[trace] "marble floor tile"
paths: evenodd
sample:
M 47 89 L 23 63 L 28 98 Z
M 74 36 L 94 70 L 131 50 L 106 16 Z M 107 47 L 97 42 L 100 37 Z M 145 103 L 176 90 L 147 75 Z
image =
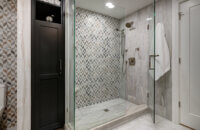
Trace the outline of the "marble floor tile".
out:
M 88 130 L 97 126 L 103 124 L 120 117 L 124 116 L 127 112 L 131 110 L 135 110 L 139 108 L 139 105 L 136 105 L 125 100 L 118 98 L 120 99 L 116 99 L 101 103 L 78 109 L 76 109 L 76 123 L 75 121 L 76 126 L 76 130 Z M 157 115 L 156 116 L 156 124 L 153 124 L 151 116 L 151 114 L 146 114 L 136 118 L 136 119 L 125 124 L 115 128 L 112 129 L 115 130 L 190 130 L 182 126 L 178 125 L 177 125 L 168 120 Z M 108 109 L 110 111 L 105 112 L 104 109 Z
M 120 117 L 126 114 L 127 110 L 130 108 L 132 109 L 137 108 L 138 105 L 136 105 L 125 100 L 119 98 L 117 99 L 116 99 L 105 102 L 98 104 L 92 105 L 87 107 L 76 109 L 76 123 L 75 121 L 76 126 L 76 130 L 87 130 L 91 128 L 93 128 L 97 126 L 108 122 L 112 120 Z M 103 111 L 106 109 L 108 109 L 108 111 Z
M 179 125 L 177 125 L 168 120 L 161 117 L 160 116 L 156 116 L 156 124 L 153 124 L 152 119 L 150 114 L 146 114 L 134 120 L 123 125 L 113 129 L 114 130 L 189 130 L 189 129 Z

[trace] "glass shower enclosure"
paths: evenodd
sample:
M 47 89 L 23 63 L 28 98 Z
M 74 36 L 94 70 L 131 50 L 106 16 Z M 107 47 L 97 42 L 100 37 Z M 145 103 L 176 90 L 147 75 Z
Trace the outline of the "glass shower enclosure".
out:
M 147 0 L 135 1 L 125 0 L 121 1 L 117 0 L 110 1 L 106 0 L 65 0 L 66 8 L 65 12 L 66 16 L 66 87 L 66 127 L 76 130 L 86 130 L 98 128 L 105 128 L 109 125 L 116 125 L 116 122 L 136 115 L 140 113 L 150 112 L 152 116 L 152 121 L 155 122 L 155 56 L 155 0 Z

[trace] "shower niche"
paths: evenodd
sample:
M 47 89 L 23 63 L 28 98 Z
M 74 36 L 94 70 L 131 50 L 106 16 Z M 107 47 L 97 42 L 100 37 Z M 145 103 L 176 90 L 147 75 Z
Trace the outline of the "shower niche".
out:
M 48 22 L 57 23 L 61 24 L 62 15 L 61 17 L 62 9 L 61 4 L 57 4 L 52 2 L 49 2 L 40 0 L 36 0 L 36 4 L 35 8 L 36 6 L 35 13 L 35 19 L 37 20 L 44 21 Z M 61 0 L 60 3 L 62 2 Z

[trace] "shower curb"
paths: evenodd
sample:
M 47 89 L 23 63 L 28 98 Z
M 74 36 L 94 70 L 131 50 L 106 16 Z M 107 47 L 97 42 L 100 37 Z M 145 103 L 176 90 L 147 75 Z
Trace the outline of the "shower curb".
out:
M 141 108 L 138 109 L 133 112 L 129 113 L 131 112 L 127 112 L 127 114 L 121 117 L 116 119 L 109 122 L 96 127 L 89 130 L 109 130 L 114 129 L 114 128 L 122 125 L 135 119 L 141 116 L 142 115 L 149 113 L 150 113 L 150 109 L 145 105 L 141 105 Z

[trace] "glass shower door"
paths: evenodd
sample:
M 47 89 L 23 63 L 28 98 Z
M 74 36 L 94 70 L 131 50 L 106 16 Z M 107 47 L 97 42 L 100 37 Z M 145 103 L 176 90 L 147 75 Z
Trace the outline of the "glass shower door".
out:
M 75 4 L 75 0 L 66 0 L 65 5 L 65 56 L 66 61 L 65 66 L 66 73 L 65 74 L 66 79 L 65 82 L 66 86 L 65 91 L 65 102 L 66 100 L 65 107 L 65 126 L 66 128 L 71 130 L 75 130 L 75 95 L 74 97 L 75 89 L 74 85 L 75 77 L 75 71 L 74 52 L 75 54 L 74 45 L 74 40 L 75 36 L 74 35 L 75 27 L 74 19 L 75 21 L 74 13 L 75 15 L 75 10 L 74 6 Z
M 73 32 L 73 35 L 67 35 L 71 38 L 70 47 L 69 53 L 74 59 L 69 58 L 70 63 L 74 63 L 67 67 L 74 71 L 70 75 L 69 93 L 69 121 L 73 129 L 80 130 L 87 130 L 96 127 L 124 116 L 130 112 L 133 112 L 142 106 L 147 107 L 147 101 L 153 118 L 153 122 L 155 122 L 155 67 L 154 63 L 155 55 L 155 41 L 154 43 L 155 35 L 155 12 L 155 4 L 154 0 L 140 8 L 139 12 L 136 10 L 126 15 L 126 4 L 124 8 L 120 7 L 125 3 L 114 3 L 113 8 L 109 8 L 106 3 L 99 0 L 101 4 L 97 4 L 92 0 L 76 0 L 75 7 L 73 4 L 73 9 L 67 11 L 75 13 L 70 15 L 72 21 L 67 25 L 72 27 L 69 30 L 69 34 Z M 120 16 L 115 16 L 115 14 L 122 15 Z M 69 0 L 73 3 L 75 0 Z M 90 8 L 94 6 L 97 8 Z M 146 13 L 140 13 L 144 11 Z M 144 43 L 142 45 L 138 43 Z M 142 83 L 143 89 L 141 86 Z
M 148 24 L 149 36 L 149 64 L 148 68 L 149 66 L 148 73 L 148 95 L 147 93 L 148 101 L 148 108 L 150 109 L 153 122 L 155 123 L 155 57 L 156 59 L 155 50 L 155 20 L 155 0 L 154 1 L 151 13 L 150 12 L 150 17 L 146 20 L 150 23 Z

